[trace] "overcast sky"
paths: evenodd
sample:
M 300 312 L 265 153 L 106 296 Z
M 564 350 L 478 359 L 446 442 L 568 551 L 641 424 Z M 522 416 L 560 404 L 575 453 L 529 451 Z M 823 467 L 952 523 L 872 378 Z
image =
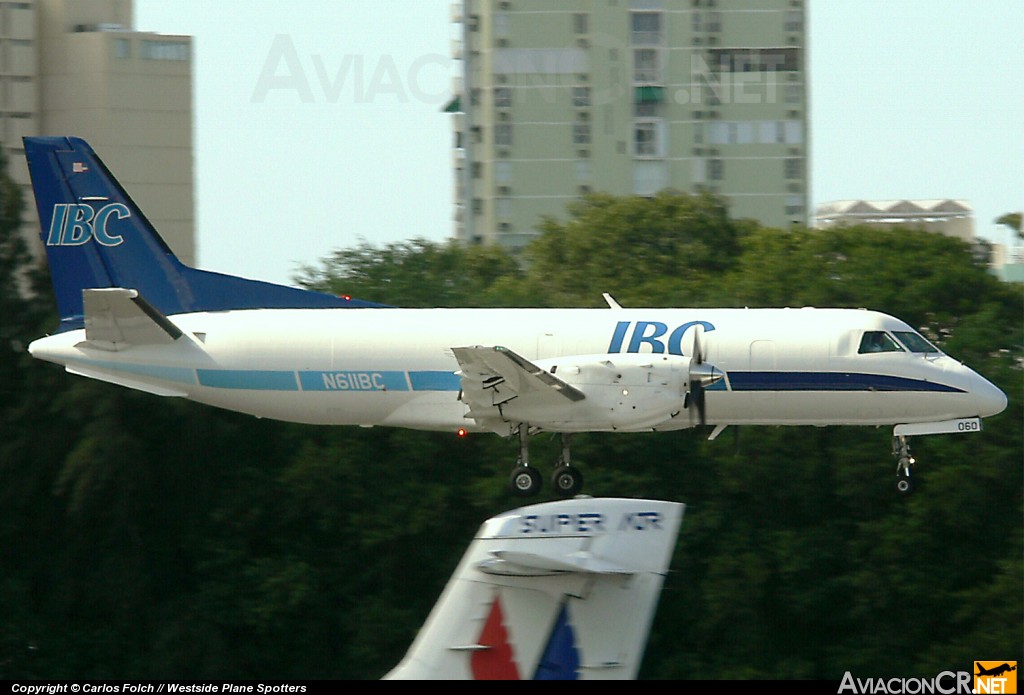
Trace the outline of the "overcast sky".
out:
M 453 234 L 452 131 L 450 117 L 442 112 L 460 65 L 450 57 L 457 28 L 451 22 L 451 0 L 378 0 L 372 3 L 329 0 L 135 0 L 135 29 L 194 36 L 194 65 L 197 245 L 200 267 L 290 285 L 302 264 L 314 264 L 333 250 L 366 241 L 381 244 L 419 237 L 442 241 Z M 812 204 L 843 199 L 955 198 L 967 200 L 975 209 L 977 233 L 1000 243 L 1011 237 L 993 222 L 998 215 L 1024 208 L 1024 3 L 1020 0 L 809 0 L 809 47 Z

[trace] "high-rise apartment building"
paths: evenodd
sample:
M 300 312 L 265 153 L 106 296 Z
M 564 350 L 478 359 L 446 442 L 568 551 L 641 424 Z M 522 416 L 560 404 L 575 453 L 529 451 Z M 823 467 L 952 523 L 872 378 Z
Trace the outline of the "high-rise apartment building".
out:
M 30 135 L 73 135 L 86 138 L 122 182 L 182 261 L 195 262 L 192 135 L 191 37 L 134 31 L 132 0 L 0 0 L 0 144 L 4 148 L 10 174 L 25 189 L 25 230 L 30 239 L 37 238 L 37 221 L 21 139 Z
M 542 216 L 565 216 L 566 205 L 588 191 L 648 195 L 664 189 L 716 192 L 729 200 L 733 217 L 749 217 L 771 226 L 806 224 L 808 211 L 808 106 L 806 62 L 806 9 L 804 0 L 524 0 L 465 0 L 452 8 L 463 36 L 454 49 L 464 68 L 450 111 L 455 114 L 456 238 L 469 243 L 497 243 L 514 249 L 530 241 Z

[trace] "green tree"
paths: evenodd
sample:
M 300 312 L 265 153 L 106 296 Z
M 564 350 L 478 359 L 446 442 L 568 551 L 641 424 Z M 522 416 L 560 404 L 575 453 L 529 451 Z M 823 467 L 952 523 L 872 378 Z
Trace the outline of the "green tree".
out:
M 667 191 L 650 198 L 594 193 L 569 206 L 569 220 L 546 219 L 540 226 L 541 236 L 526 250 L 528 272 L 525 281 L 537 306 L 600 306 L 602 293 L 609 292 L 627 306 L 700 306 L 716 297 L 714 279 L 733 265 L 740 249 L 740 240 L 751 225 L 730 219 L 725 201 L 709 194 L 696 195 Z
M 1014 213 L 1006 213 L 995 220 L 997 224 L 1001 224 L 1006 226 L 1015 231 L 1019 238 L 1024 238 L 1024 227 L 1022 227 L 1022 213 L 1018 212 Z
M 721 284 L 733 304 L 744 306 L 802 306 L 866 308 L 896 315 L 940 342 L 950 336 L 962 318 L 977 310 L 979 299 L 995 295 L 1007 302 L 1005 288 L 970 254 L 970 246 L 957 239 L 923 231 L 854 226 L 827 230 L 794 229 L 785 231 L 763 228 L 747 236 L 735 269 Z
M 299 280 L 307 288 L 393 305 L 407 307 L 508 306 L 509 298 L 502 286 L 514 287 L 520 274 L 516 258 L 495 246 L 464 246 L 452 241 L 441 243 L 418 239 L 379 247 L 364 242 L 354 248 L 337 250 L 318 267 L 307 267 L 302 270 Z

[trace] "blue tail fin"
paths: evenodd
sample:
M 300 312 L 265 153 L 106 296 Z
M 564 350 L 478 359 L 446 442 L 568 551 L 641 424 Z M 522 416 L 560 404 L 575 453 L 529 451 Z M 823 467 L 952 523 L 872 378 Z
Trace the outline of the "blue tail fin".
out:
M 23 139 L 40 221 L 40 232 L 47 254 L 61 320 L 60 331 L 82 327 L 83 317 L 82 289 L 116 287 L 134 289 L 165 315 L 202 311 L 261 308 L 334 308 L 380 306 L 372 303 L 195 269 L 181 263 L 85 140 L 68 137 L 33 137 Z

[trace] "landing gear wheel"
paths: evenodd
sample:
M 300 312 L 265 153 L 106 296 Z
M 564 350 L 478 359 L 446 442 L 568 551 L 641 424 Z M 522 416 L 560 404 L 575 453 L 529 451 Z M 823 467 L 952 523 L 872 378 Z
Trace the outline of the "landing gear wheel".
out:
M 902 495 L 906 495 L 913 492 L 914 486 L 910 477 L 909 474 L 902 473 L 897 476 L 896 490 Z
M 581 472 L 577 469 L 568 465 L 561 465 L 555 468 L 551 480 L 552 485 L 557 495 L 566 498 L 574 496 L 580 492 L 583 486 L 583 478 Z
M 914 491 L 914 487 L 910 474 L 911 468 L 914 464 L 915 460 L 910 451 L 910 446 L 905 435 L 894 436 L 893 443 L 893 454 L 897 461 L 897 479 L 896 488 L 898 493 L 902 495 L 907 495 Z
M 542 479 L 538 470 L 529 466 L 518 465 L 513 471 L 510 477 L 510 488 L 514 495 L 521 497 L 528 497 L 533 496 L 539 493 L 542 483 Z

